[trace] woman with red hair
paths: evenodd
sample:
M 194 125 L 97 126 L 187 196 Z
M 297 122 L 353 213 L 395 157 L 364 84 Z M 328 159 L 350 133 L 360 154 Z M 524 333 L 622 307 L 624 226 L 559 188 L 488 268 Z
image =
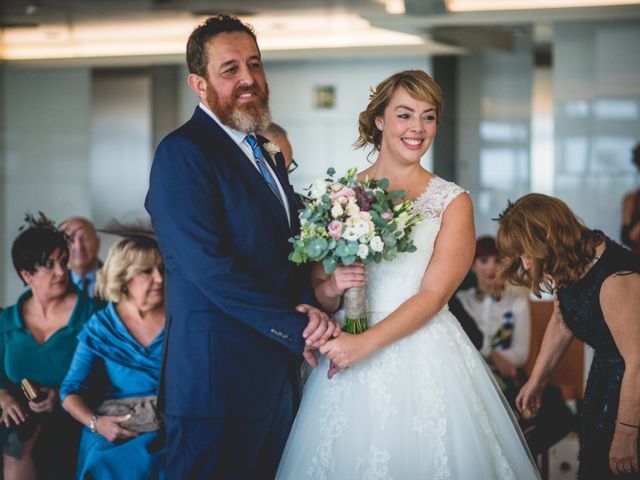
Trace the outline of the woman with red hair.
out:
M 640 298 L 640 257 L 613 242 L 600 231 L 586 228 L 563 201 L 541 194 L 528 194 L 507 208 L 498 219 L 497 246 L 504 259 L 499 275 L 499 281 L 528 286 L 539 296 L 541 289 L 552 291 L 557 299 L 552 317 L 547 327 L 539 355 L 529 380 L 522 388 L 515 402 L 520 410 L 535 413 L 540 408 L 542 392 L 553 369 L 573 338 L 578 337 L 595 350 L 587 384 L 582 416 L 579 479 L 607 479 L 617 475 L 638 479 L 638 435 L 640 427 Z

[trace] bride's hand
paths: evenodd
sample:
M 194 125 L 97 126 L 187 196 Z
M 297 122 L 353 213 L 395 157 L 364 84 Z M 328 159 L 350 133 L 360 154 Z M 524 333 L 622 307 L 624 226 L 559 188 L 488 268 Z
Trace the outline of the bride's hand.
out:
M 340 336 L 327 342 L 320 349 L 320 353 L 326 356 L 330 361 L 332 365 L 329 372 L 330 374 L 329 378 L 339 371 L 347 368 L 370 355 L 372 352 L 370 346 L 366 340 L 366 335 L 362 334 L 358 335 L 353 335 L 343 331 Z
M 341 372 L 343 370 L 335 366 L 336 365 L 332 363 L 334 362 L 330 362 L 330 366 L 328 371 L 327 374 L 328 379 L 330 379 L 337 373 Z
M 354 264 L 347 266 L 340 265 L 329 277 L 327 280 L 328 283 L 327 288 L 331 296 L 336 297 L 341 297 L 346 289 L 354 287 L 361 287 L 365 285 L 366 275 L 366 270 L 364 265 L 360 263 L 354 263 Z

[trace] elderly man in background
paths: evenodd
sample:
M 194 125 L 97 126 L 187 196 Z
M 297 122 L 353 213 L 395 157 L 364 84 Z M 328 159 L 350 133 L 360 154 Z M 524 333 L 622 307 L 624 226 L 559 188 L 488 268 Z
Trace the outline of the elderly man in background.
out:
M 298 165 L 293 158 L 292 147 L 285 129 L 277 123 L 271 122 L 268 127 L 258 133 L 262 136 L 278 147 L 283 156 L 287 172 L 290 173 L 298 167 Z
M 92 223 L 87 218 L 77 216 L 71 217 L 61 223 L 60 228 L 70 238 L 69 249 L 70 253 L 69 266 L 72 282 L 78 289 L 93 298 L 96 281 L 96 274 L 102 264 L 99 259 L 98 255 L 100 248 L 100 240 Z

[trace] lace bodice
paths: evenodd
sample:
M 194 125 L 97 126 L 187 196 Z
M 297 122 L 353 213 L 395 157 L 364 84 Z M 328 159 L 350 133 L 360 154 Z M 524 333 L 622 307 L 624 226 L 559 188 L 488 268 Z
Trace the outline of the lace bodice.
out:
M 367 311 L 372 312 L 391 312 L 413 295 L 418 292 L 424 274 L 433 252 L 436 238 L 439 232 L 443 214 L 450 202 L 460 194 L 464 192 L 462 188 L 455 184 L 434 176 L 423 193 L 414 200 L 414 207 L 423 212 L 423 221 L 415 227 L 412 233 L 412 237 L 417 250 L 411 253 L 401 253 L 393 260 L 369 265 L 367 277 Z

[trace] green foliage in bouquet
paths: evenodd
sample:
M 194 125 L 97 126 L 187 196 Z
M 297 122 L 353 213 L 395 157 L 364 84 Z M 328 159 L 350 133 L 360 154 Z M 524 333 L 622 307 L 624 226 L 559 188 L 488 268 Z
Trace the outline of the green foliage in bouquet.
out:
M 301 224 L 301 233 L 288 241 L 294 245 L 288 259 L 299 265 L 310 261 L 321 261 L 326 274 L 332 274 L 339 265 L 350 265 L 357 261 L 367 264 L 395 258 L 399 253 L 416 251 L 410 235 L 412 228 L 422 220 L 421 212 L 414 210 L 412 202 L 404 200 L 406 192 L 402 190 L 388 190 L 389 183 L 388 179 L 371 179 L 357 180 L 357 168 L 351 168 L 338 181 L 334 180 L 335 170 L 331 168 L 327 170 L 328 178 L 315 181 L 310 187 L 308 197 L 303 198 L 303 206 L 299 213 Z M 346 291 L 345 296 L 345 307 L 347 314 L 346 332 L 359 333 L 366 329 L 366 314 L 361 311 L 365 304 Z M 349 302 L 362 303 L 362 307 L 356 308 L 357 314 L 349 315 Z
M 339 181 L 334 181 L 335 170 L 331 168 L 327 170 L 328 178 L 315 181 L 309 189 L 309 193 L 299 214 L 301 222 L 301 234 L 289 240 L 294 246 L 289 258 L 293 263 L 300 264 L 310 261 L 322 261 L 326 274 L 331 274 L 339 264 L 349 265 L 358 260 L 365 264 L 394 259 L 400 252 L 412 252 L 416 249 L 409 235 L 412 229 L 421 219 L 421 214 L 413 209 L 412 202 L 403 200 L 407 193 L 402 190 L 388 191 L 389 183 L 387 179 L 375 180 L 371 179 L 357 180 L 356 168 L 350 168 Z

